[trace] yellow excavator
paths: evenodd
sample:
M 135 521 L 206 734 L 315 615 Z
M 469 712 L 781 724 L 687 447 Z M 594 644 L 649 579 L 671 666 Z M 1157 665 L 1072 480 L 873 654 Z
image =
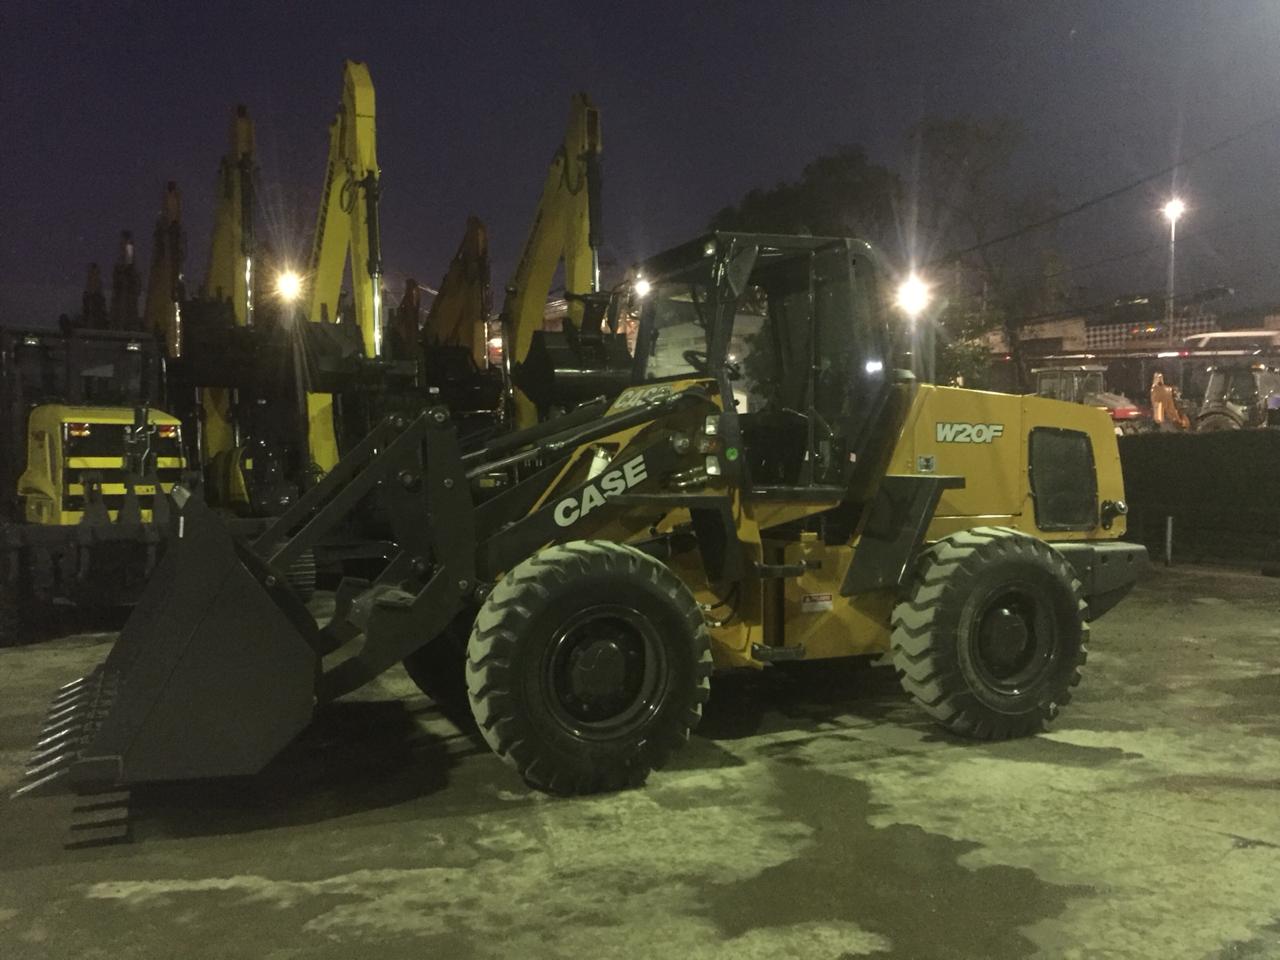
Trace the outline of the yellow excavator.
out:
M 447 405 L 459 424 L 460 433 L 469 439 L 501 428 L 502 371 L 488 362 L 488 330 L 491 311 L 490 268 L 487 231 L 482 221 L 471 215 L 466 230 L 419 331 L 409 303 L 403 301 L 396 315 L 395 336 L 398 343 L 413 342 L 420 365 L 420 386 L 431 401 Z
M 195 434 L 189 450 L 203 467 L 205 495 L 212 504 L 241 515 L 278 513 L 297 495 L 297 486 L 281 464 L 300 429 L 299 401 L 294 390 L 289 335 L 281 326 L 275 303 L 262 304 L 264 280 L 261 252 L 255 236 L 255 200 L 254 128 L 246 106 L 238 105 L 231 116 L 228 149 L 219 163 L 208 267 L 198 298 L 184 301 L 180 285 L 164 282 L 168 272 L 160 258 L 153 262 L 147 313 L 150 328 L 165 344 L 169 392 L 176 410 Z M 180 248 L 183 242 L 179 203 L 168 203 L 165 248 Z
M 584 93 L 573 96 L 566 132 L 551 161 L 520 260 L 507 287 L 499 321 L 503 371 L 499 379 L 488 368 L 489 269 L 487 232 L 480 219 L 469 217 L 467 229 L 423 325 L 420 337 L 423 385 L 429 395 L 448 406 L 464 438 L 479 434 L 478 422 L 498 416 L 507 430 L 528 426 L 596 396 L 617 394 L 625 385 L 631 364 L 624 336 L 600 329 L 608 299 L 600 292 L 601 127 L 599 111 Z M 562 266 L 567 311 L 559 330 L 548 329 L 548 296 Z M 393 339 L 400 344 L 412 337 L 411 291 L 397 313 Z
M 220 165 L 216 214 L 209 269 L 198 310 L 188 310 L 184 355 L 173 364 L 175 379 L 200 395 L 200 448 L 211 499 L 242 514 L 273 515 L 338 462 L 341 428 L 336 393 L 353 395 L 346 414 L 361 407 L 357 393 L 376 394 L 386 387 L 401 391 L 413 382 L 412 364 L 381 361 L 381 274 L 377 213 L 378 184 L 373 87 L 365 64 L 347 61 L 341 105 L 330 127 L 325 179 L 308 268 L 298 273 L 283 261 L 266 264 L 273 254 L 256 241 L 254 130 L 246 108 L 238 107 L 232 120 L 229 150 Z M 353 296 L 348 304 L 341 288 L 349 254 Z

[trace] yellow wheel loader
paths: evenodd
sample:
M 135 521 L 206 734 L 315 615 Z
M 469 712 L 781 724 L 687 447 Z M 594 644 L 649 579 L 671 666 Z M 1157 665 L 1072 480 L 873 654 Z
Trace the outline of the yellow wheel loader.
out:
M 139 595 L 161 552 L 170 501 L 167 496 L 186 470 L 179 419 L 155 407 L 161 397 L 161 367 L 157 346 L 145 332 L 69 329 L 61 332 L 0 330 L 0 485 L 5 493 L 0 505 L 0 646 L 35 640 L 35 624 L 54 602 L 101 606 L 130 603 Z
M 617 292 L 608 314 L 615 325 L 632 306 L 640 309 L 631 387 L 462 454 L 446 408 L 386 420 L 253 543 L 236 541 L 196 498 L 175 493 L 175 542 L 105 663 L 57 693 L 22 793 L 61 783 L 87 790 L 161 780 L 255 773 L 308 726 L 318 706 L 353 690 L 444 637 L 464 642 L 467 702 L 487 743 L 531 784 L 560 794 L 586 793 L 639 784 L 684 742 L 698 722 L 714 669 L 891 652 L 908 694 L 945 728 L 966 736 L 995 739 L 1036 733 L 1067 703 L 1085 665 L 1089 623 L 1123 597 L 1146 564 L 1143 547 L 1122 542 L 1125 509 L 1116 439 L 1105 412 L 1054 401 L 930 386 L 895 368 L 891 325 L 874 250 L 857 240 L 715 233 L 640 264 L 645 284 Z M 331 621 L 319 624 L 290 590 L 284 574 L 292 562 L 371 496 L 388 523 L 395 552 L 377 579 L 342 583 Z M 514 481 L 497 495 L 479 501 L 470 480 L 509 469 Z

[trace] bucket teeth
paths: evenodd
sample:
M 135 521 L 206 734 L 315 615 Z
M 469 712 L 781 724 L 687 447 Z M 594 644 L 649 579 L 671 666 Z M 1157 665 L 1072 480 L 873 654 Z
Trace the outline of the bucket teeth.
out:
M 42 730 L 42 734 L 47 736 L 61 731 L 70 729 L 81 722 L 80 718 L 76 715 L 76 711 L 57 720 L 51 723 L 46 723 Z
M 69 738 L 79 731 L 74 728 L 68 727 L 56 733 L 46 736 L 37 741 L 36 748 L 37 752 L 52 748 Z
M 28 764 L 31 766 L 36 766 L 61 755 L 65 754 L 69 745 L 66 743 L 59 743 L 44 749 L 37 749 L 29 759 Z
M 11 796 L 15 799 L 27 795 L 33 794 L 52 785 L 57 781 L 69 775 L 71 767 L 67 766 L 56 770 L 18 788 Z
M 92 678 L 93 674 L 89 674 L 63 685 L 55 694 L 54 700 L 56 700 L 69 692 L 72 692 L 85 684 Z
M 25 775 L 27 779 L 36 778 L 42 778 L 53 771 L 69 764 L 75 757 L 75 751 L 60 752 L 51 758 L 27 768 Z
M 45 726 L 70 716 L 80 709 L 83 702 L 83 698 L 77 698 L 73 700 L 52 709 L 46 717 Z
M 73 773 L 96 717 L 101 716 L 101 710 L 110 707 L 115 687 L 100 668 L 62 687 L 54 696 L 40 734 L 28 763 L 22 786 L 13 793 L 14 797 L 28 795 L 45 789 Z
M 54 697 L 50 705 L 50 709 L 55 709 L 61 706 L 79 701 L 91 693 L 91 688 L 86 686 L 82 686 L 67 691 Z

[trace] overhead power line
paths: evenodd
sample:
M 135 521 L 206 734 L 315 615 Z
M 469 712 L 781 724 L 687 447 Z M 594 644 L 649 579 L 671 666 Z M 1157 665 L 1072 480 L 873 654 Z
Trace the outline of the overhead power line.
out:
M 1015 239 L 1083 212 L 1093 207 L 1123 195 L 1227 147 L 1261 129 L 1280 120 L 1280 112 L 1257 121 L 1229 136 L 1223 138 L 1179 161 L 1108 191 L 1085 200 L 1073 206 L 996 237 L 970 245 L 934 261 L 934 266 L 952 261 L 971 253 Z
M 1165 238 L 1121 253 L 1081 264 L 1069 266 L 1043 275 L 1037 274 L 1041 279 L 1048 280 L 1074 273 L 1087 271 L 1110 265 L 1149 253 L 1167 250 L 1168 242 Z M 1280 208 L 1273 208 L 1261 211 L 1255 211 L 1251 216 L 1237 217 L 1225 222 L 1201 229 L 1179 233 L 1178 242 L 1182 243 L 1214 234 L 1243 225 L 1255 223 L 1265 218 L 1273 218 L 1280 214 Z M 1030 276 L 1031 272 L 1027 271 L 1017 275 L 1021 276 Z

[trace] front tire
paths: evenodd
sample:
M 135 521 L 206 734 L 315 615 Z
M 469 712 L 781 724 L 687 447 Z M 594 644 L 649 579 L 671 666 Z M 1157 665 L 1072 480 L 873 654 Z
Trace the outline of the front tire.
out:
M 911 595 L 894 609 L 891 645 L 895 667 L 903 687 L 923 710 L 951 732 L 976 739 L 995 740 L 1031 735 L 1042 730 L 1070 700 L 1087 658 L 1088 627 L 1080 587 L 1068 562 L 1042 540 L 1009 528 L 984 527 L 962 532 L 938 542 L 923 554 Z
M 689 738 L 708 696 L 711 665 L 708 634 L 699 608 L 682 581 L 656 559 L 632 547 L 607 541 L 579 541 L 547 548 L 516 566 L 498 583 L 481 606 L 468 646 L 467 683 L 472 712 L 483 736 L 493 750 L 535 787 L 561 794 L 584 794 L 638 786 Z

